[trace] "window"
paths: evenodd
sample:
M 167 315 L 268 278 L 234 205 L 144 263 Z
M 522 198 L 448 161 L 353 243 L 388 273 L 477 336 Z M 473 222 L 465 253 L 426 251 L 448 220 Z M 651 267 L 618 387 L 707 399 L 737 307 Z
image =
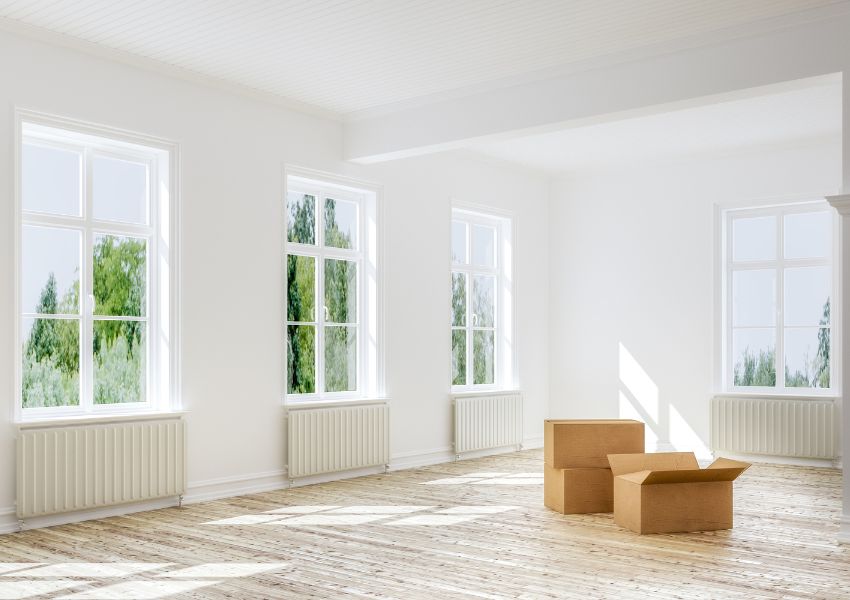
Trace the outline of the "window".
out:
M 726 389 L 733 391 L 768 391 L 782 393 L 828 393 L 835 385 L 833 341 L 832 331 L 835 305 L 833 259 L 835 252 L 832 210 L 824 203 L 807 203 L 778 207 L 727 211 L 725 217 L 725 247 L 724 376 Z
M 512 293 L 510 269 L 510 243 L 511 227 L 508 219 L 455 208 L 451 225 L 451 252 L 452 256 L 451 285 L 451 337 L 452 387 L 454 391 L 472 390 L 511 386 L 513 368 L 510 335 Z
M 355 398 L 379 395 L 378 368 L 378 295 L 376 222 L 377 192 L 325 180 L 289 175 L 285 197 L 285 246 L 286 394 L 290 402 L 310 400 Z
M 115 139 L 45 124 L 36 117 L 30 122 L 21 116 L 18 183 L 19 225 L 19 402 L 21 418 L 44 418 L 106 412 L 129 412 L 170 408 L 173 341 L 171 300 L 174 290 L 166 279 L 174 274 L 171 227 L 169 183 L 169 149 L 128 142 L 125 135 Z

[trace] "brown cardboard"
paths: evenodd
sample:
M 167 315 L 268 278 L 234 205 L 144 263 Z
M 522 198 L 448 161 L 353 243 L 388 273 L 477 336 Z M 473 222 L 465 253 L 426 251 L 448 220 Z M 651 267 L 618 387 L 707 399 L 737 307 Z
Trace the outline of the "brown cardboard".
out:
M 613 487 L 614 479 L 611 469 L 604 468 L 579 468 L 557 469 L 544 464 L 544 504 L 549 508 L 562 514 L 609 513 L 613 511 Z
M 637 455 L 610 455 L 609 459 L 614 477 L 614 522 L 638 533 L 666 533 L 730 529 L 733 525 L 733 481 L 751 465 L 746 463 L 720 458 L 705 469 L 700 469 L 692 453 L 660 453 Z M 640 469 L 630 473 L 629 469 Z
M 556 469 L 573 468 L 609 468 L 607 454 L 644 453 L 644 423 L 633 420 L 546 420 L 544 426 L 544 455 L 546 464 Z

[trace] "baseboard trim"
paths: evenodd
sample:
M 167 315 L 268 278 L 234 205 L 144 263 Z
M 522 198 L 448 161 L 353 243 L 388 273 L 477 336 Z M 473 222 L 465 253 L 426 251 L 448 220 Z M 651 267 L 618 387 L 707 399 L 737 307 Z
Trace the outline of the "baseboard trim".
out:
M 192 504 L 286 489 L 383 473 L 385 469 L 382 465 L 355 470 L 335 472 L 300 478 L 290 483 L 286 469 L 229 477 L 190 482 L 183 500 L 183 504 Z M 55 526 L 173 507 L 179 505 L 177 496 L 134 503 L 123 504 L 81 511 L 62 513 L 27 519 L 24 525 L 25 530 Z M 389 471 L 397 471 L 453 462 L 456 457 L 451 447 L 443 447 L 419 452 L 400 453 L 391 458 Z M 0 535 L 20 531 L 20 525 L 14 506 L 0 511 Z M 517 451 L 515 446 L 509 446 L 469 452 L 462 455 L 463 460 Z M 543 444 L 543 437 L 532 437 L 523 441 L 523 449 L 541 448 Z
M 174 496 L 132 503 L 120 504 L 79 511 L 75 511 L 27 518 L 23 522 L 23 527 L 21 527 L 21 521 L 17 518 L 15 508 L 0 513 L 0 533 L 11 533 L 23 530 L 38 529 L 55 526 L 119 516 L 123 516 L 135 513 L 174 507 L 178 506 L 179 502 L 178 497 Z
M 807 467 L 826 468 L 840 468 L 840 461 L 825 459 L 802 458 L 782 456 L 743 454 L 715 450 L 713 453 L 715 457 L 722 457 L 754 463 L 774 464 Z
M 289 487 L 289 482 L 287 476 L 287 471 L 285 469 L 239 476 L 212 479 L 189 483 L 187 492 L 184 498 L 184 503 L 190 504 L 277 490 Z

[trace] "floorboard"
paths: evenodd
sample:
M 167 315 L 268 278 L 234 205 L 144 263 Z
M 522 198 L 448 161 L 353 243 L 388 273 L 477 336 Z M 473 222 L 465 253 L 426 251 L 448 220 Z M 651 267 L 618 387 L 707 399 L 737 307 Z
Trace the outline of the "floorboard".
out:
M 721 598 L 762 599 L 795 598 L 850 599 L 850 547 L 835 544 L 841 505 L 841 474 L 838 470 L 766 465 L 755 465 L 735 483 L 735 529 L 718 532 L 639 536 L 615 526 L 611 514 L 562 516 L 542 506 L 542 451 L 534 450 L 273 492 L 0 536 L 0 598 L 126 599 L 143 598 L 253 599 L 258 598 L 481 598 L 566 599 Z

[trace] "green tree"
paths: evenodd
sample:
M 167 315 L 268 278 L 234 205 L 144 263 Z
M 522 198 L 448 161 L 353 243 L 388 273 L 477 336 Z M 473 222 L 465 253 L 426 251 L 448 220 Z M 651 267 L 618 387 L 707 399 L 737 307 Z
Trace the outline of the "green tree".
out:
M 776 384 L 775 349 L 759 350 L 758 355 L 746 348 L 734 367 L 734 385 L 743 387 L 756 386 L 774 387 Z

